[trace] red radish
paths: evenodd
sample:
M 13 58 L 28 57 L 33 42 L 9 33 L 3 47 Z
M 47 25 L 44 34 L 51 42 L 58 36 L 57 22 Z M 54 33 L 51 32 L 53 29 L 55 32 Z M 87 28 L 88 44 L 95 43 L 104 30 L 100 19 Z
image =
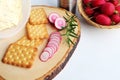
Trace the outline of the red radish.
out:
M 44 51 L 40 56 L 40 60 L 44 62 L 46 62 L 49 58 L 50 54 L 49 56 L 49 53 Z
M 92 4 L 95 8 L 96 7 L 100 6 L 106 3 L 106 1 L 104 0 L 92 0 Z
M 55 26 L 57 29 L 61 29 L 66 26 L 66 22 L 64 18 L 57 18 L 55 21 Z
M 99 12 L 95 12 L 94 14 L 94 18 L 100 14 Z
M 119 15 L 120 13 L 120 5 L 119 5 L 115 7 L 116 11 L 118 11 Z
M 96 19 L 95 19 L 97 23 L 101 24 L 102 25 L 111 25 L 111 19 L 107 16 L 103 14 L 98 14 L 100 15 L 96 16 Z
M 60 17 L 60 15 L 54 12 L 50 14 L 49 17 L 49 21 L 52 23 L 54 23 L 56 19 Z
M 85 8 L 85 12 L 87 15 L 91 15 L 95 12 L 94 11 L 92 8 L 88 7 Z
M 119 0 L 110 0 L 116 7 L 119 3 Z
M 90 4 L 92 0 L 83 0 L 83 3 L 86 5 Z
M 118 14 L 114 14 L 113 16 L 112 14 L 111 20 L 116 23 L 116 24 L 120 22 L 120 15 Z
M 101 9 L 102 13 L 109 16 L 113 14 L 115 10 L 115 7 L 111 2 L 107 2 L 101 6 Z

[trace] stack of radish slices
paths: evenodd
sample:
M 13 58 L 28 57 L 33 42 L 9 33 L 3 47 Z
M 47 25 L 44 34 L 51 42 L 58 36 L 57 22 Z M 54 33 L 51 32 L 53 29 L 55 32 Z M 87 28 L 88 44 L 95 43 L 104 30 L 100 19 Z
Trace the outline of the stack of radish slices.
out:
M 101 25 L 109 26 L 112 25 L 118 24 L 120 21 L 120 7 L 119 0 L 83 0 L 82 4 L 83 2 L 83 7 L 85 12 L 89 17 L 91 20 Z
M 61 36 L 59 32 L 54 32 L 52 33 L 51 33 L 48 43 L 44 49 L 40 56 L 40 60 L 44 62 L 45 62 L 51 58 L 56 52 L 58 49 L 61 42 L 62 37 Z

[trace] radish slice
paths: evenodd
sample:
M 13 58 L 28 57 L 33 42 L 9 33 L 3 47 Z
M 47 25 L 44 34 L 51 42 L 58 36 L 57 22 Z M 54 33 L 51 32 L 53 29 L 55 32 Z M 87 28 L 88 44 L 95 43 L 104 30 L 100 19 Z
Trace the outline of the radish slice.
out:
M 53 41 L 57 43 L 58 45 L 61 41 L 56 39 L 52 39 L 49 41 Z
M 53 34 L 53 36 L 52 34 L 50 38 L 51 38 L 54 37 L 52 38 L 57 37 L 61 37 L 61 35 Z
M 61 38 L 59 37 L 51 37 L 50 40 L 54 40 L 52 39 L 56 40 L 55 39 L 60 42 L 61 40 Z
M 51 13 L 49 16 L 49 21 L 52 23 L 54 23 L 56 19 L 60 17 L 60 15 L 56 13 Z
M 51 44 L 47 45 L 47 47 L 52 47 L 54 50 L 53 49 L 54 53 L 57 51 L 57 46 L 56 48 L 55 44 Z
M 57 40 L 59 43 L 61 41 L 61 37 L 50 37 L 50 40 Z
M 44 51 L 40 56 L 40 60 L 44 62 L 46 62 L 49 58 L 50 54 L 49 53 Z
M 58 42 L 52 41 L 48 43 L 48 45 L 50 44 L 54 44 L 58 49 L 59 44 L 57 43 Z
M 45 52 L 49 52 L 49 57 L 52 57 L 52 54 L 54 54 L 53 48 L 52 50 L 50 47 L 46 47 L 44 50 Z
M 62 38 L 59 32 L 53 32 L 50 37 L 50 39 L 56 39 L 61 40 Z
M 55 26 L 57 29 L 61 29 L 66 26 L 66 22 L 64 18 L 57 18 L 55 21 Z
M 51 54 L 49 55 L 51 55 L 50 58 L 53 56 L 56 51 L 55 50 L 53 46 L 50 46 L 51 50 L 52 48 L 53 53 Z

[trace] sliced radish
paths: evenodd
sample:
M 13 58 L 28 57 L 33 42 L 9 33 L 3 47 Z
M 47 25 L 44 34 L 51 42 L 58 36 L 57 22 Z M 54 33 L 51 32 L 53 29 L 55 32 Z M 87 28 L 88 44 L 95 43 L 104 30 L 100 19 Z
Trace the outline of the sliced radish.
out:
M 56 47 L 57 49 L 59 45 L 57 42 L 52 41 L 47 44 L 49 45 L 50 44 L 54 44 Z
M 52 41 L 57 43 L 58 44 L 62 41 L 55 39 L 51 39 L 50 42 Z
M 52 31 L 51 36 L 57 35 L 55 36 L 61 36 L 60 32 L 53 32 Z
M 49 47 L 53 47 L 55 52 L 56 50 L 57 52 L 58 45 L 57 47 L 55 43 L 48 43 L 47 46 Z
M 61 41 L 61 37 L 50 37 L 49 41 L 50 40 L 56 40 Z
M 50 55 L 49 52 L 45 52 L 45 50 L 40 56 L 40 60 L 44 62 L 46 62 L 49 58 Z
M 60 35 L 54 34 L 53 35 L 52 34 L 50 38 L 51 38 L 54 37 L 52 38 L 56 37 L 60 37 Z
M 49 21 L 52 23 L 54 23 L 56 19 L 60 17 L 60 15 L 54 12 L 55 13 L 51 13 L 49 16 Z
M 53 53 L 51 54 L 49 55 L 51 55 L 50 58 L 54 55 L 55 51 L 56 52 L 54 47 L 52 46 L 48 46 L 52 49 Z
M 50 44 L 46 46 L 48 47 L 52 47 L 54 49 L 53 52 L 55 53 L 57 50 L 57 46 L 56 48 L 55 44 Z
M 62 38 L 59 32 L 54 32 L 52 33 L 51 34 L 49 40 L 44 50 L 43 51 L 43 52 L 40 57 L 41 61 L 45 62 L 55 54 L 58 49 Z
M 58 18 L 54 21 L 56 22 L 54 23 L 56 28 L 59 29 L 61 29 L 66 26 L 66 22 L 64 18 Z
M 47 47 L 43 50 L 46 52 L 49 52 L 50 56 L 49 54 L 49 57 L 52 57 L 52 54 L 54 54 L 54 52 L 52 48 L 51 47 Z
M 47 46 L 51 46 L 52 45 L 57 49 L 59 45 L 57 42 L 49 42 Z
M 54 39 L 61 40 L 62 38 L 59 32 L 55 33 L 57 32 L 53 32 L 50 37 L 50 39 Z
M 55 39 L 59 41 L 61 41 L 61 38 L 59 37 L 51 37 L 50 40 L 54 40 L 52 39 L 56 40 Z

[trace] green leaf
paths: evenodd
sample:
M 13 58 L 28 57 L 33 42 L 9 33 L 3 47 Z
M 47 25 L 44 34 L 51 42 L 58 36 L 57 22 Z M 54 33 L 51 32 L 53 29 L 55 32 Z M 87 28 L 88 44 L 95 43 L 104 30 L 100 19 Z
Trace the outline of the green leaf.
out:
M 70 26 L 79 26 L 76 24 L 70 24 Z
M 66 41 L 69 47 L 70 47 L 70 42 L 68 38 L 67 41 Z
M 73 34 L 76 36 L 78 35 L 74 32 L 70 32 Z
M 69 20 L 67 18 L 63 16 L 63 17 L 66 21 L 67 23 Z
M 71 34 L 69 34 L 71 37 L 78 38 L 78 36 Z
M 66 15 L 70 17 L 70 16 L 66 10 Z
M 74 45 L 75 45 L 74 42 L 71 42 L 73 41 L 69 38 L 68 38 L 70 42 L 71 43 Z

